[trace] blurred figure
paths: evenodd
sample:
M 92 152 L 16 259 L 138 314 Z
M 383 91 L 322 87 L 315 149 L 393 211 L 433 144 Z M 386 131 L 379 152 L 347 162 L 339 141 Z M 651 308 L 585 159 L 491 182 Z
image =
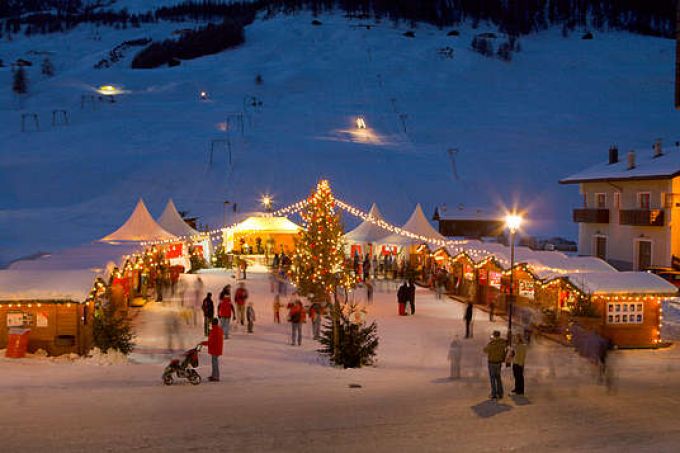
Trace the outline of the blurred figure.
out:
M 253 333 L 254 323 L 256 319 L 255 311 L 254 309 L 253 302 L 248 302 L 247 311 L 246 309 L 247 329 L 248 333 Z
M 301 345 L 302 335 L 302 324 L 304 321 L 304 315 L 305 311 L 300 300 L 296 299 L 290 306 L 288 318 L 291 323 L 291 346 L 296 344 L 299 346 Z
M 235 321 L 235 312 L 234 307 L 231 301 L 230 290 L 230 285 L 227 285 L 223 291 L 218 306 L 218 316 L 220 320 L 221 326 L 224 333 L 224 339 L 229 339 L 230 325 L 232 317 Z
M 312 335 L 314 340 L 318 340 L 320 337 L 320 331 L 322 315 L 321 314 L 321 306 L 318 302 L 314 302 L 309 309 L 309 314 L 312 324 Z
M 204 335 L 208 336 L 211 324 L 214 317 L 214 303 L 212 300 L 212 293 L 208 292 L 206 297 L 203 301 L 201 306 L 204 318 Z
M 166 311 L 165 321 L 166 325 L 167 345 L 168 351 L 174 351 L 175 341 L 176 340 L 179 349 L 183 349 L 183 342 L 180 336 L 180 322 L 179 313 L 175 309 L 171 309 Z
M 464 317 L 465 323 L 465 338 L 468 339 L 473 337 L 472 325 L 473 313 L 474 312 L 473 305 L 471 301 L 469 301 L 466 306 Z
M 518 395 L 524 395 L 524 368 L 527 349 L 527 345 L 525 343 L 521 334 L 516 334 L 513 339 L 514 341 L 511 352 L 512 360 L 512 367 L 515 385 L 511 393 Z
M 450 363 L 450 379 L 460 379 L 461 375 L 462 346 L 461 342 L 458 335 L 455 335 L 453 339 L 450 344 L 448 356 L 448 359 Z
M 366 287 L 367 301 L 368 304 L 371 304 L 373 300 L 373 294 L 374 288 L 372 282 L 368 279 L 365 283 Z
M 241 325 L 245 325 L 245 318 L 246 306 L 247 300 L 249 295 L 244 283 L 240 282 L 235 294 L 235 298 L 236 306 L 238 314 L 238 319 Z
M 274 299 L 272 306 L 274 315 L 274 323 L 279 324 L 280 324 L 280 310 L 282 307 L 279 294 L 275 294 Z
M 193 290 L 194 294 L 193 309 L 193 324 L 195 328 L 198 324 L 199 313 L 202 307 L 201 302 L 203 295 L 204 289 L 204 285 L 202 280 L 200 277 L 194 282 L 194 286 Z

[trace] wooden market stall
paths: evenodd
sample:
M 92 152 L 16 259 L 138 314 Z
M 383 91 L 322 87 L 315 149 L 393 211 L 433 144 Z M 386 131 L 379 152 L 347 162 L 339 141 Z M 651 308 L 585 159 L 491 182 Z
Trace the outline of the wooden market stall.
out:
M 263 216 L 252 216 L 237 224 L 234 228 L 226 229 L 223 234 L 223 243 L 228 251 L 234 251 L 244 254 L 273 254 L 283 252 L 291 256 L 295 248 L 295 240 L 301 227 L 285 217 Z
M 8 346 L 8 338 L 13 329 L 28 329 L 28 352 L 34 352 L 40 349 L 44 350 L 50 355 L 59 355 L 69 353 L 83 354 L 91 349 L 93 342 L 93 327 L 94 301 L 88 301 L 88 297 L 95 281 L 95 273 L 87 270 L 49 271 L 4 270 L 0 272 L 0 350 Z

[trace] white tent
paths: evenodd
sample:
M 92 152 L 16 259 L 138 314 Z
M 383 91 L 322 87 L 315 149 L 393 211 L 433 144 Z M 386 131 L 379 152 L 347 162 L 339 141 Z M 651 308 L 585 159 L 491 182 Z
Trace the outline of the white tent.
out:
M 352 230 L 344 235 L 344 238 L 348 244 L 357 243 L 361 243 L 361 244 L 378 242 L 381 239 L 386 237 L 389 233 L 384 229 L 366 220 Z M 368 213 L 371 218 L 376 221 L 384 221 L 384 219 L 376 204 L 373 203 Z
M 104 242 L 131 241 L 138 242 L 143 241 L 166 240 L 176 239 L 176 236 L 162 228 L 152 217 L 146 207 L 141 197 L 133 212 L 124 224 L 115 231 L 99 240 Z
M 199 232 L 187 224 L 182 218 L 178 212 L 172 199 L 169 199 L 164 211 L 158 219 L 158 224 L 167 231 L 177 236 L 191 237 L 199 234 Z
M 430 239 L 442 240 L 446 240 L 428 221 L 424 214 L 421 205 L 417 204 L 413 212 L 405 224 L 401 228 L 422 238 L 418 239 L 396 234 L 396 233 L 383 238 L 378 242 L 386 245 L 407 246 L 425 243 L 428 243 Z

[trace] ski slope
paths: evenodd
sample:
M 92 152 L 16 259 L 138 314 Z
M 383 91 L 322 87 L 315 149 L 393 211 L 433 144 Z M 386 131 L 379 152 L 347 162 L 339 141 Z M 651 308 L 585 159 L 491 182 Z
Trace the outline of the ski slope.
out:
M 271 192 L 278 207 L 304 198 L 319 177 L 328 177 L 339 198 L 366 210 L 375 200 L 388 221 L 401 225 L 418 201 L 429 215 L 437 204 L 476 206 L 518 205 L 527 209 L 529 234 L 576 236 L 570 210 L 580 202 L 576 187 L 558 185 L 557 180 L 606 158 L 606 151 L 613 142 L 623 149 L 650 150 L 656 136 L 674 144 L 676 115 L 672 103 L 674 51 L 673 41 L 620 33 L 597 34 L 592 41 L 582 41 L 578 33 L 564 39 L 556 29 L 521 39 L 522 51 L 509 63 L 480 56 L 469 49 L 472 36 L 488 29 L 461 27 L 461 37 L 446 37 L 446 31 L 421 24 L 412 40 L 401 35 L 406 29 L 384 21 L 368 29 L 338 14 L 321 16 L 322 26 L 312 26 L 309 13 L 258 20 L 246 29 L 247 42 L 238 48 L 168 68 L 132 71 L 129 63 L 139 48 L 125 50 L 123 59 L 106 70 L 93 68 L 112 48 L 126 40 L 139 38 L 166 39 L 176 30 L 196 26 L 192 23 L 162 23 L 121 30 L 85 25 L 65 34 L 24 37 L 2 42 L 0 57 L 7 63 L 23 57 L 35 63 L 28 69 L 29 95 L 20 100 L 11 92 L 11 68 L 0 69 L 0 157 L 0 264 L 24 255 L 85 243 L 106 235 L 125 220 L 140 196 L 157 217 L 168 198 L 212 227 L 222 224 L 226 199 L 244 212 L 258 208 L 259 195 Z M 80 102 L 102 84 L 113 84 L 125 90 L 114 102 Z M 41 57 L 33 52 L 50 52 L 57 76 L 48 79 L 40 74 Z M 39 115 L 40 131 L 20 130 L 22 112 Z M 253 96 L 262 101 L 262 108 L 248 108 L 242 133 L 236 114 L 244 112 L 244 99 Z M 54 109 L 68 110 L 70 125 L 54 127 L 49 123 Z M 454 49 L 453 59 L 442 58 L 437 50 L 448 45 Z M 455 176 L 446 150 L 457 147 Z M 363 115 L 369 128 L 357 131 L 354 120 Z M 219 140 L 210 166 L 209 157 L 212 140 Z M 209 100 L 199 100 L 200 90 L 208 92 Z M 261 85 L 254 84 L 257 73 L 264 79 Z

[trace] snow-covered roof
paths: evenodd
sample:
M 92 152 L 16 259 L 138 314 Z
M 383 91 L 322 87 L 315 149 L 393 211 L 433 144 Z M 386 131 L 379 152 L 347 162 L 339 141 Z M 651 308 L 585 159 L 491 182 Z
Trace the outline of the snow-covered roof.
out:
M 169 199 L 167 204 L 162 214 L 158 219 L 158 224 L 167 231 L 177 236 L 194 236 L 200 233 L 186 223 L 179 214 L 172 199 Z
M 9 270 L 42 271 L 87 270 L 101 273 L 112 265 L 116 266 L 120 265 L 124 255 L 130 255 L 139 249 L 138 245 L 129 243 L 121 244 L 115 244 L 102 242 L 93 243 L 69 249 L 62 250 L 33 259 L 18 260 L 9 266 Z
M 94 283 L 96 273 L 86 269 L 78 270 L 10 270 L 0 270 L 0 301 L 17 301 L 21 300 L 32 301 L 46 301 L 51 300 L 70 301 L 79 303 L 85 301 Z
M 624 180 L 631 179 L 656 179 L 661 178 L 665 179 L 674 177 L 680 174 L 680 152 L 668 150 L 664 152 L 661 156 L 655 157 L 653 151 L 650 150 L 642 152 L 636 152 L 634 168 L 628 170 L 628 164 L 627 155 L 624 154 L 617 163 L 611 164 L 607 162 L 603 162 L 561 180 L 560 183 L 565 184 L 599 181 Z
M 152 217 L 146 207 L 141 197 L 133 212 L 123 225 L 113 232 L 100 240 L 105 242 L 126 241 L 136 241 L 134 242 L 175 239 L 176 236 L 162 228 Z
M 585 293 L 594 294 L 624 294 L 628 293 L 647 294 L 664 294 L 673 295 L 677 293 L 677 288 L 662 278 L 654 274 L 646 272 L 636 272 L 628 271 L 626 272 L 587 272 L 567 275 L 568 280 Z
M 344 238 L 349 242 L 354 243 L 372 243 L 380 240 L 389 234 L 386 230 L 368 221 L 365 220 L 354 229 L 345 234 Z M 368 214 L 375 220 L 384 220 L 384 219 L 376 204 L 374 202 Z
M 260 231 L 275 232 L 296 233 L 302 228 L 285 217 L 259 216 L 252 216 L 239 223 L 233 230 L 235 232 L 243 232 Z

